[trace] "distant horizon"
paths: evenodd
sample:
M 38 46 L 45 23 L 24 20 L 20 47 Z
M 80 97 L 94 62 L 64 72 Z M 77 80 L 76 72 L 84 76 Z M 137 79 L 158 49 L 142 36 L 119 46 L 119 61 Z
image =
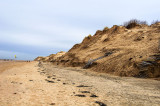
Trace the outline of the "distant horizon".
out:
M 85 0 L 78 1 L 70 0 L 66 1 L 62 0 L 58 1 L 44 0 L 46 1 L 40 0 L 32 0 L 24 1 L 18 0 L 14 1 L 6 0 L 1 0 L 0 9 L 0 54 L 0 58 L 10 58 L 8 59 L 14 58 L 14 55 L 17 55 L 17 59 L 24 60 L 33 60 L 39 56 L 47 56 L 51 54 L 54 54 L 60 51 L 68 51 L 73 45 L 81 42 L 84 38 L 90 34 L 93 35 L 97 30 L 101 30 L 105 27 L 111 27 L 114 25 L 122 25 L 123 23 L 132 19 L 136 19 L 146 21 L 151 25 L 152 21 L 160 20 L 160 8 L 159 10 L 160 0 L 145 1 L 147 0 L 130 0 L 132 1 L 124 0 L 119 1 L 115 0 Z
M 34 58 L 33 60 L 29 60 L 28 58 L 28 60 L 26 59 L 22 60 L 24 59 L 7 59 L 3 58 L 5 59 L 1 58 L 0 59 L 1 60 L 6 60 L 19 61 L 34 61 Z

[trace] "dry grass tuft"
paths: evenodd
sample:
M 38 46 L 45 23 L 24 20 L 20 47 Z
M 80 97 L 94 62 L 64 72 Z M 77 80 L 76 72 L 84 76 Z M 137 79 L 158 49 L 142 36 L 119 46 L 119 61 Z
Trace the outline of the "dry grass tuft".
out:
M 128 29 L 129 29 L 133 28 L 141 24 L 146 25 L 148 25 L 146 21 L 141 21 L 136 19 L 132 19 L 132 20 L 125 22 L 124 22 L 123 26 L 124 26 Z

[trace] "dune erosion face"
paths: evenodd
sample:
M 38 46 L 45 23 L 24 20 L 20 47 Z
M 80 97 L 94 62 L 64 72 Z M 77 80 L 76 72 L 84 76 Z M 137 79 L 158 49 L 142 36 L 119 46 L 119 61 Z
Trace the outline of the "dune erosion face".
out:
M 105 53 L 111 52 L 112 54 L 96 61 L 92 63 L 92 65 L 88 68 L 90 68 L 95 71 L 108 73 L 121 76 L 125 76 L 146 77 L 160 77 L 160 53 L 159 49 L 160 45 L 160 23 L 157 23 L 150 26 L 144 25 L 138 25 L 137 27 L 130 29 L 126 29 L 125 27 L 121 26 L 116 26 L 116 25 L 109 29 L 107 27 L 102 30 L 103 31 L 99 30 L 92 36 L 85 37 L 82 43 L 74 45 L 67 53 L 62 53 L 64 54 L 60 56 L 55 58 L 54 54 L 50 56 L 41 58 L 43 60 L 48 59 L 46 60 L 55 63 L 53 64 L 68 66 L 72 66 L 74 67 L 79 66 L 83 67 L 88 61 L 89 60 L 95 59 L 99 57 L 104 56 Z

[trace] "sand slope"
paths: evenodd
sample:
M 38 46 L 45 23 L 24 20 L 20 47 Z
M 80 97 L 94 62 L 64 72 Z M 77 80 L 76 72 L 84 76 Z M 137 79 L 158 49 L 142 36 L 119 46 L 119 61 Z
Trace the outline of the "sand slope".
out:
M 49 61 L 54 64 L 66 66 L 79 67 L 84 67 L 87 62 L 105 55 L 106 53 L 110 53 L 112 54 L 96 61 L 89 67 L 87 68 L 90 68 L 95 71 L 109 73 L 114 75 L 123 76 L 145 77 L 148 78 L 156 78 L 160 77 L 160 23 L 157 23 L 150 26 L 144 25 L 138 25 L 132 29 L 128 29 L 122 26 L 119 26 L 115 25 L 111 28 L 107 28 L 107 27 L 102 30 L 98 30 L 93 36 L 89 35 L 90 36 L 85 37 L 82 43 L 74 45 L 69 51 L 62 56 L 58 58 L 54 61 Z

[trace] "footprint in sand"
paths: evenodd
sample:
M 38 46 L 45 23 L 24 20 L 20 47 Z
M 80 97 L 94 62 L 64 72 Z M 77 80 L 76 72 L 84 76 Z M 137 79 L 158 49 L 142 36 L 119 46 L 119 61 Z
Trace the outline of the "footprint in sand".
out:
M 107 105 L 101 102 L 97 101 L 94 102 L 100 105 L 98 106 L 107 106 Z
M 53 74 L 52 76 L 56 77 L 57 76 Z
M 78 94 L 74 95 L 80 97 L 86 97 L 86 95 Z
M 79 85 L 79 86 L 76 87 L 91 87 L 91 86 Z
M 50 105 L 55 105 L 55 103 L 51 103 Z
M 81 93 L 91 93 L 88 91 L 81 91 Z
M 99 97 L 97 95 L 93 94 L 89 97 L 94 97 L 92 98 Z
M 49 78 L 51 78 L 51 76 L 46 77 Z
M 68 83 L 63 83 L 63 85 L 66 85 Z
M 45 79 L 45 81 L 47 81 L 49 83 L 56 83 L 53 81 Z
M 40 72 L 40 74 L 45 74 L 45 72 Z

